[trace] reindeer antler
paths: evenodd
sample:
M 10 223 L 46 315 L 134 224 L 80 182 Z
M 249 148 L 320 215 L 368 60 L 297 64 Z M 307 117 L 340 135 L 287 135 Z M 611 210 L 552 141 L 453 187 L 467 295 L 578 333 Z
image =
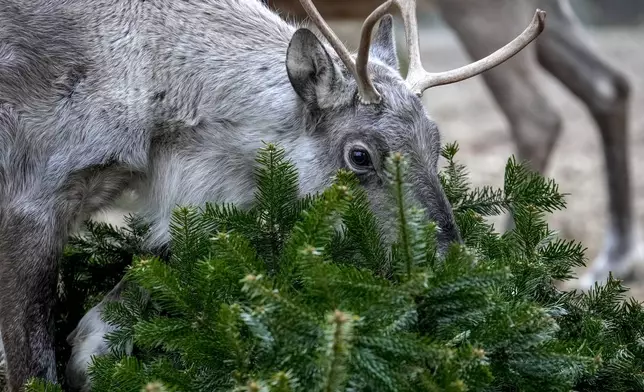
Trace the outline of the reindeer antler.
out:
M 525 30 L 511 42 L 484 58 L 462 67 L 444 72 L 434 73 L 427 72 L 423 67 L 420 58 L 420 54 L 417 19 L 416 14 L 416 0 L 388 0 L 371 13 L 366 19 L 362 27 L 360 43 L 356 63 L 352 60 L 351 55 L 347 49 L 326 23 L 310 0 L 300 0 L 305 10 L 321 32 L 329 42 L 357 81 L 360 100 L 365 104 L 376 103 L 380 102 L 380 95 L 374 86 L 368 74 L 367 67 L 373 27 L 389 10 L 394 3 L 400 10 L 404 21 L 406 40 L 409 53 L 409 69 L 406 83 L 412 92 L 419 96 L 427 89 L 436 86 L 453 83 L 467 79 L 482 73 L 506 61 L 519 52 L 535 39 L 544 29 L 546 13 L 538 8 L 531 22 Z
M 356 74 L 360 81 L 368 90 L 371 100 L 369 103 L 376 103 L 380 102 L 380 95 L 373 85 L 368 74 L 367 68 L 372 31 L 375 25 L 388 11 L 393 3 L 392 0 L 388 0 L 371 13 L 365 20 L 362 27 L 359 47 L 356 59 Z M 365 100 L 363 96 L 361 99 L 364 103 Z
M 312 0 L 299 0 L 303 7 L 313 22 L 336 52 L 349 71 L 352 73 L 358 85 L 358 95 L 362 103 L 367 104 L 380 102 L 380 95 L 376 90 L 366 72 L 366 67 L 359 73 L 349 51 L 340 40 L 324 20 L 312 2 Z M 368 51 L 368 44 L 367 45 L 367 53 Z
M 525 30 L 511 42 L 484 58 L 460 68 L 438 73 L 431 73 L 426 71 L 421 64 L 416 13 L 416 0 L 393 0 L 401 11 L 405 27 L 406 40 L 409 52 L 409 69 L 406 81 L 410 89 L 420 97 L 426 89 L 436 86 L 453 83 L 467 79 L 482 73 L 506 61 L 519 52 L 535 39 L 544 29 L 546 13 L 538 8 L 531 22 Z

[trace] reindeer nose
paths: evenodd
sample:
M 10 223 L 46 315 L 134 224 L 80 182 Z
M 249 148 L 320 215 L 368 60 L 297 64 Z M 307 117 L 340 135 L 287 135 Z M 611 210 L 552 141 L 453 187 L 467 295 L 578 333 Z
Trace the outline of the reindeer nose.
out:
M 429 219 L 435 222 L 439 229 L 437 235 L 438 244 L 440 249 L 446 250 L 450 244 L 455 242 L 461 244 L 463 243 L 458 227 L 456 223 L 452 207 L 443 189 L 438 177 L 429 173 L 425 170 L 420 170 L 420 185 L 417 189 L 416 196 L 427 212 Z
M 439 250 L 440 253 L 444 253 L 448 248 L 450 244 L 454 243 L 463 244 L 463 241 L 455 221 L 451 206 L 446 199 L 442 202 L 440 202 L 435 210 L 429 210 L 429 218 L 435 222 L 438 227 L 436 237 Z
M 441 189 L 434 202 L 434 208 L 429 210 L 430 218 L 434 220 L 440 229 L 437 234 L 438 242 L 441 248 L 447 248 L 448 244 L 455 243 L 463 244 L 463 241 L 453 213 L 452 207 L 447 198 Z

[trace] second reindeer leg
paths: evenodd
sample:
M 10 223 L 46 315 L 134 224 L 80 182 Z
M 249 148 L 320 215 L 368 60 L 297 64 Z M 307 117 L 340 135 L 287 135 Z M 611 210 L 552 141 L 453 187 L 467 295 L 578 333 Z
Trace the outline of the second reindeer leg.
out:
M 632 273 L 633 261 L 644 261 L 644 253 L 635 233 L 633 202 L 629 164 L 628 137 L 629 82 L 623 75 L 602 59 L 590 45 L 587 37 L 567 1 L 561 0 L 548 0 L 543 2 L 548 14 L 548 27 L 537 42 L 538 59 L 545 68 L 562 83 L 585 104 L 599 128 L 604 156 L 610 225 L 604 248 L 589 270 L 581 279 L 582 289 L 590 286 L 597 280 L 605 280 L 609 271 L 613 271 L 619 279 L 628 279 Z

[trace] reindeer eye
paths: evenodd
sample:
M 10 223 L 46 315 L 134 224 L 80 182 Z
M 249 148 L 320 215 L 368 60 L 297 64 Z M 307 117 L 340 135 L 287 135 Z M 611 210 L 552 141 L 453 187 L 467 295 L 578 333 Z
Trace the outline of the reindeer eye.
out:
M 371 160 L 369 154 L 366 150 L 362 149 L 352 149 L 350 152 L 350 157 L 353 164 L 360 167 L 365 167 L 370 166 L 371 162 Z

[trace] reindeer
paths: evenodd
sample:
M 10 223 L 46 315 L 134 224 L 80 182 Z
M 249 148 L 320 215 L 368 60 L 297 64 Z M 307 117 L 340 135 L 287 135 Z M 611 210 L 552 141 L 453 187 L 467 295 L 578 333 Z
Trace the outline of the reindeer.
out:
M 438 239 L 441 249 L 461 239 L 436 171 L 441 141 L 438 129 L 423 107 L 420 97 L 427 88 L 470 78 L 502 63 L 523 49 L 543 31 L 545 12 L 538 10 L 526 30 L 505 46 L 482 60 L 448 72 L 428 73 L 421 66 L 414 0 L 387 0 L 364 21 L 358 53 L 354 56 L 343 46 L 309 0 L 300 1 L 328 43 L 308 29 L 290 25 L 258 0 L 180 1 L 102 0 L 0 0 L 0 153 L 0 325 L 6 356 L 9 391 L 18 391 L 30 376 L 56 381 L 52 307 L 55 296 L 57 263 L 70 229 L 94 212 L 107 207 L 125 190 L 134 189 L 140 197 L 139 213 L 152 224 L 148 244 L 152 248 L 167 244 L 170 215 L 175 205 L 200 205 L 208 201 L 235 203 L 243 208 L 252 202 L 255 187 L 253 175 L 255 153 L 265 140 L 283 145 L 300 172 L 300 193 L 316 192 L 329 185 L 337 170 L 344 167 L 357 173 L 381 222 L 388 221 L 387 192 L 383 186 L 383 159 L 394 150 L 410 156 L 413 197 L 440 228 Z M 84 372 L 91 354 L 102 354 L 95 338 L 108 328 L 96 315 L 99 307 L 85 317 L 70 338 L 75 351 L 67 373 L 77 386 L 88 388 Z M 406 80 L 400 77 L 393 34 L 393 19 L 387 12 L 395 6 L 402 11 L 411 67 Z M 380 21 L 372 43 L 372 29 Z M 118 298 L 118 286 L 111 294 Z
M 538 69 L 542 67 L 557 79 L 584 103 L 595 121 L 601 136 L 605 167 L 609 214 L 610 220 L 603 249 L 592 265 L 578 280 L 579 287 L 587 288 L 596 281 L 605 279 L 610 271 L 624 279 L 632 277 L 633 262 L 644 260 L 644 253 L 636 231 L 629 161 L 627 124 L 630 86 L 626 77 L 607 62 L 603 60 L 586 35 L 568 0 L 431 0 L 423 4 L 437 6 L 445 22 L 456 34 L 469 56 L 475 60 L 480 59 L 510 39 L 521 27 L 529 9 L 536 6 L 549 14 L 548 27 L 539 40 L 510 60 L 482 75 L 484 81 L 496 102 L 508 120 L 519 158 L 528 162 L 534 170 L 545 172 L 552 152 L 561 132 L 561 116 L 542 91 L 536 78 Z M 357 0 L 350 3 L 339 0 L 330 0 L 320 8 L 322 14 L 342 19 L 354 18 L 367 13 L 366 9 L 382 0 Z M 272 6 L 298 17 L 305 16 L 295 4 L 295 0 L 263 0 Z

